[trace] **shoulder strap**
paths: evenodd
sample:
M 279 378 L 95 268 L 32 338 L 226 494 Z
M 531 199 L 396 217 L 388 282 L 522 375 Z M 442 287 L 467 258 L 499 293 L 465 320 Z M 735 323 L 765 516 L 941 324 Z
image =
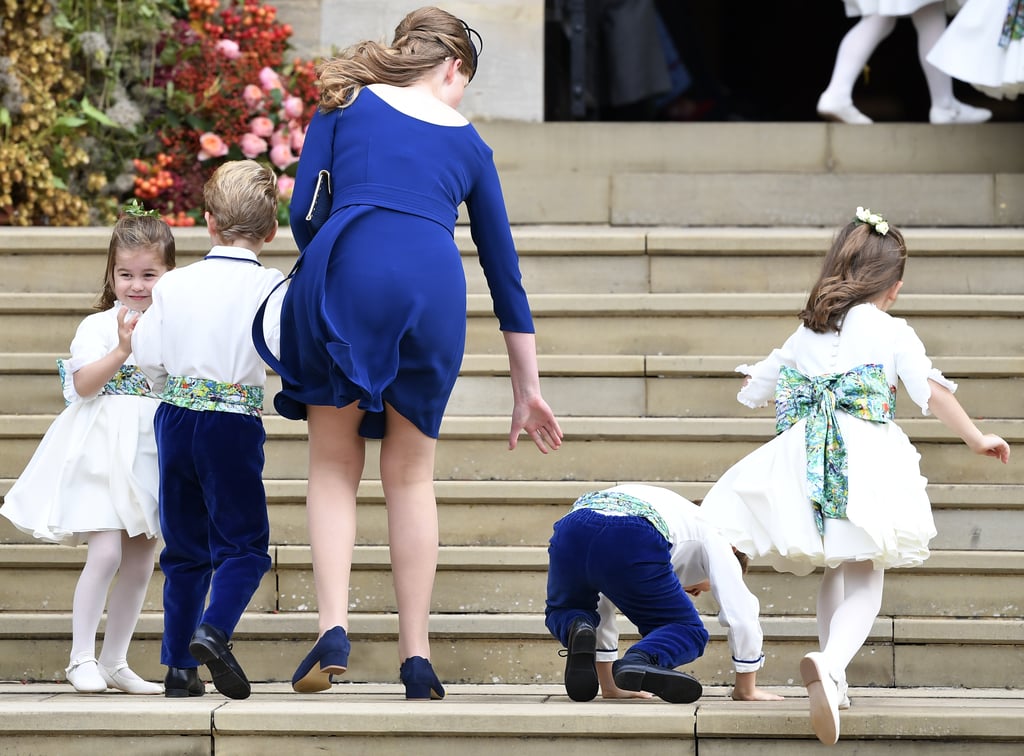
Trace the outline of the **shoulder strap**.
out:
M 294 382 L 279 359 L 272 353 L 266 342 L 264 331 L 264 323 L 266 308 L 270 299 L 280 286 L 288 282 L 298 270 L 303 258 L 303 252 L 301 252 L 286 277 L 276 284 L 264 299 L 255 313 L 251 330 L 252 341 L 257 352 L 267 365 L 271 367 L 278 375 L 290 382 Z

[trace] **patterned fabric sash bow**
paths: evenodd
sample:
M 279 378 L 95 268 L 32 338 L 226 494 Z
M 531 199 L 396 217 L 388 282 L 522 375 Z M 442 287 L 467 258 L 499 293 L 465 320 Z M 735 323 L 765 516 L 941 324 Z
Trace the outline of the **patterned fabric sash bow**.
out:
M 102 388 L 97 395 L 116 395 L 151 396 L 151 390 L 150 385 L 144 373 L 136 366 L 127 364 L 122 366 Z M 69 378 L 68 361 L 58 358 L 57 363 L 60 380 L 63 387 Z M 65 405 L 71 404 L 66 399 Z
M 1024 0 L 1009 0 L 999 42 L 999 48 L 1007 48 L 1011 42 L 1021 40 L 1024 36 Z
M 607 491 L 598 491 L 585 494 L 578 499 L 574 504 L 571 511 L 582 509 L 589 509 L 601 511 L 609 511 L 628 515 L 641 517 L 648 520 L 666 540 L 669 540 L 669 528 L 663 517 L 648 502 L 623 492 Z
M 782 433 L 801 419 L 806 418 L 805 435 L 809 492 L 819 533 L 824 535 L 824 518 L 845 518 L 848 494 L 847 453 L 835 414 L 836 410 L 877 423 L 889 422 L 894 417 L 896 389 L 888 384 L 883 366 L 875 364 L 860 365 L 843 374 L 831 374 L 810 378 L 787 366 L 782 366 L 776 388 L 776 433 Z
M 261 416 L 264 397 L 264 388 L 257 386 L 224 383 L 212 380 L 193 377 L 169 376 L 164 391 L 159 395 L 162 400 L 173 405 L 197 411 L 212 411 Z

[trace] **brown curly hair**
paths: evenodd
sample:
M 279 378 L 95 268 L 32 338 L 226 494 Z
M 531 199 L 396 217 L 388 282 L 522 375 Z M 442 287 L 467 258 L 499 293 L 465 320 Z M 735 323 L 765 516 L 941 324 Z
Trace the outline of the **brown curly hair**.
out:
M 478 50 L 471 38 L 472 31 L 464 22 L 448 12 L 435 7 L 424 7 L 409 13 L 396 27 L 393 41 L 389 47 L 374 41 L 363 41 L 322 62 L 318 67 L 318 86 L 321 95 L 320 110 L 326 112 L 351 105 L 363 86 L 376 83 L 404 86 L 414 83 L 446 59 L 453 57 L 463 61 L 460 71 L 472 79 L 476 70 Z
M 799 314 L 806 328 L 818 333 L 838 332 L 847 313 L 854 305 L 870 301 L 902 280 L 907 256 L 907 251 L 902 232 L 890 225 L 886 234 L 879 234 L 872 225 L 854 220 L 838 231 L 824 260 L 818 280 L 812 288 L 805 307 Z

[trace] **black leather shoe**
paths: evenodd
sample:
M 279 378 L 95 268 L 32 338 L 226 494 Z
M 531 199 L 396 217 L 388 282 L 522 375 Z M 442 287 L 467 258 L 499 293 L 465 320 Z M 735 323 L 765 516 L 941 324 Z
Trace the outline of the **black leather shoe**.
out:
M 671 703 L 692 703 L 702 696 L 702 687 L 698 680 L 687 674 L 657 665 L 656 659 L 643 651 L 631 649 L 624 654 L 623 658 L 614 662 L 612 669 L 615 683 L 620 689 L 635 691 L 643 690 L 650 692 Z
M 166 697 L 195 697 L 205 695 L 205 685 L 200 679 L 196 668 L 190 668 L 168 667 L 164 683 Z
M 564 683 L 568 696 L 575 701 L 590 701 L 596 697 L 599 687 L 595 661 L 596 657 L 596 634 L 593 623 L 582 617 L 575 620 L 570 630 L 568 639 L 564 677 Z
M 250 696 L 251 686 L 244 672 L 231 652 L 232 646 L 223 632 L 209 624 L 203 623 L 197 629 L 192 637 L 189 648 L 190 653 L 201 663 L 206 665 L 212 676 L 212 681 L 216 689 L 225 696 L 234 699 L 244 699 Z

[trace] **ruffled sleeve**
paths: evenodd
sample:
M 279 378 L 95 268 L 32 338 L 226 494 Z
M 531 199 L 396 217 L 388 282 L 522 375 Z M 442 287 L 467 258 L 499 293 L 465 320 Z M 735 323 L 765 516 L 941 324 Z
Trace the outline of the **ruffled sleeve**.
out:
M 116 303 L 112 309 L 86 317 L 80 324 L 70 346 L 70 359 L 62 360 L 59 369 L 64 399 L 68 404 L 82 399 L 75 389 L 73 375 L 81 368 L 104 357 L 112 351 L 116 345 L 117 330 L 111 324 L 112 313 L 116 314 L 121 305 Z
M 912 327 L 901 319 L 896 319 L 897 331 L 895 342 L 895 357 L 897 373 L 911 399 L 920 407 L 924 415 L 930 415 L 929 404 L 931 393 L 930 379 L 954 393 L 958 388 L 956 383 L 944 377 L 938 369 L 934 368 L 930 359 L 927 355 L 923 344 Z
M 750 377 L 749 382 L 737 393 L 737 401 L 751 408 L 758 408 L 766 406 L 770 402 L 774 400 L 777 382 L 781 366 L 785 365 L 794 366 L 791 356 L 791 343 L 795 336 L 794 333 L 781 348 L 773 350 L 765 359 L 751 366 L 746 364 L 740 365 L 734 370 Z

